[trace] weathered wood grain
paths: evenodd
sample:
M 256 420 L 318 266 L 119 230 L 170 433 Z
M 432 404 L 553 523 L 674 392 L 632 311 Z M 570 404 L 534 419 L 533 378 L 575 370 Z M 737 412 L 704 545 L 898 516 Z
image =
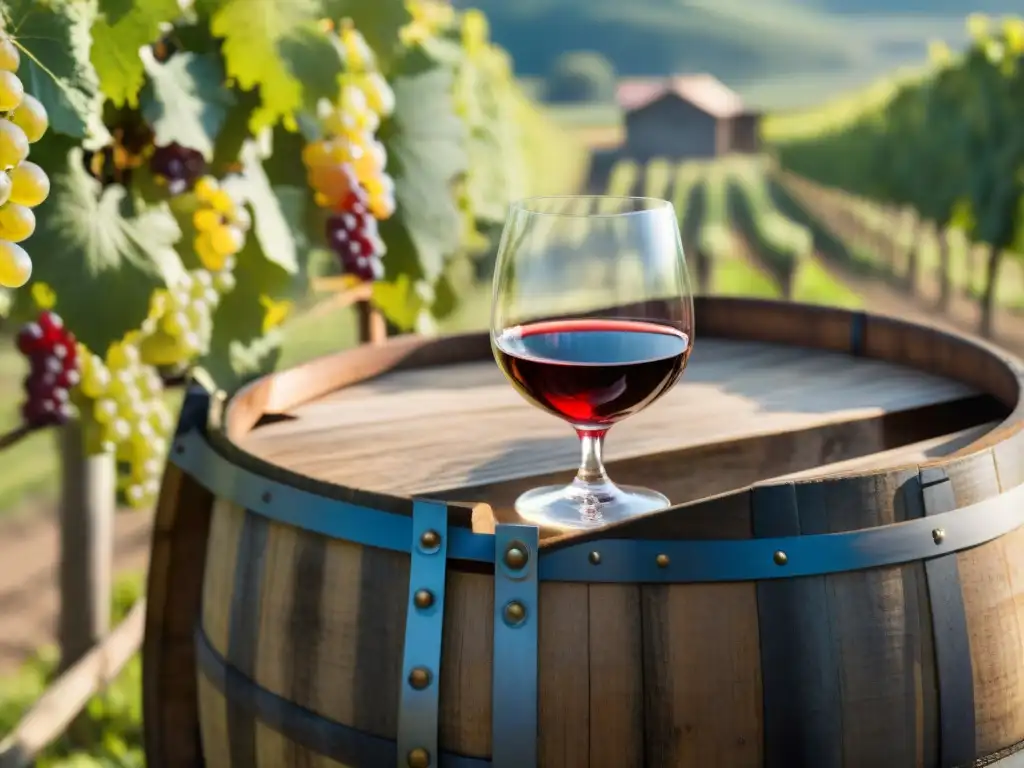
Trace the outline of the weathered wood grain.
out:
M 368 490 L 407 495 L 497 482 L 559 470 L 571 471 L 576 465 L 578 446 L 570 427 L 527 404 L 506 381 L 492 361 L 394 372 L 326 395 L 291 410 L 288 417 L 258 428 L 240 440 L 242 449 L 302 475 Z M 770 435 L 858 420 L 976 395 L 965 385 L 896 365 L 833 353 L 765 343 L 711 339 L 698 344 L 682 382 L 650 408 L 615 427 L 608 438 L 606 457 L 611 462 L 761 435 Z

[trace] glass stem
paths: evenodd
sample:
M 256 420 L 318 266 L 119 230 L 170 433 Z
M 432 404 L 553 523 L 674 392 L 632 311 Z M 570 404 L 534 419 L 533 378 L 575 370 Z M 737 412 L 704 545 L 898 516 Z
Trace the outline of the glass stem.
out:
M 603 441 L 608 430 L 592 430 L 576 429 L 581 445 L 581 462 L 573 486 L 599 496 L 605 495 L 612 486 L 604 467 L 602 457 Z

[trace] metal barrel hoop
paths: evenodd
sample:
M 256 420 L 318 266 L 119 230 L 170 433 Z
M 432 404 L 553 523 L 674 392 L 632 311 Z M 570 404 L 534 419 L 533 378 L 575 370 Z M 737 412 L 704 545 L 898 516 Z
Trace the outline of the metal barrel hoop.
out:
M 539 529 L 533 525 L 498 524 L 494 534 L 495 582 L 494 593 L 494 638 L 492 692 L 492 764 L 497 768 L 530 768 L 537 765 L 538 691 L 538 648 L 539 602 L 538 587 Z
M 757 581 L 846 572 L 926 560 L 984 544 L 1024 525 L 1024 484 L 996 496 L 965 507 L 885 526 L 837 533 L 746 539 L 657 541 L 609 539 L 566 547 L 537 556 L 537 580 L 597 583 L 689 583 Z M 215 495 L 272 520 L 344 541 L 408 553 L 412 518 L 322 496 L 260 476 L 233 463 L 214 449 L 200 432 L 192 430 L 177 437 L 171 460 Z M 496 563 L 494 536 L 454 527 L 448 532 L 447 549 L 449 559 L 488 563 Z M 597 552 L 602 567 L 594 567 L 592 553 Z
M 428 768 L 437 761 L 438 715 L 446 569 L 449 532 L 447 506 L 440 502 L 416 500 L 414 504 L 410 550 L 410 578 L 403 660 L 399 697 L 397 768 Z

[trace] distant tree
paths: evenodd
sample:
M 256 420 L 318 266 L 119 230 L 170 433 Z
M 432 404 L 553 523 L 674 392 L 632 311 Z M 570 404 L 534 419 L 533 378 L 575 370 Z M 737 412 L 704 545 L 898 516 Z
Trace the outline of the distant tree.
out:
M 547 77 L 547 100 L 555 102 L 587 102 L 610 101 L 614 98 L 616 83 L 616 75 L 612 64 L 601 54 L 590 51 L 572 51 L 563 54 L 556 59 Z

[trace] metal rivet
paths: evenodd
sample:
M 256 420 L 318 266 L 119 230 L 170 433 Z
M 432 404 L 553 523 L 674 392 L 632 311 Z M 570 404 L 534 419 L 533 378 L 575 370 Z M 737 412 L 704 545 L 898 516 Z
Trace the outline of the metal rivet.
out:
M 786 565 L 788 561 L 788 557 L 784 551 L 779 550 L 774 553 L 773 558 L 774 563 L 780 566 Z
M 670 559 L 668 555 L 664 554 L 659 554 L 656 558 L 656 563 L 659 568 L 663 568 L 667 567 L 670 563 Z
M 415 748 L 408 753 L 407 762 L 409 768 L 429 768 L 430 764 L 430 756 L 428 751 L 422 748 Z
M 270 491 L 265 491 L 261 496 L 262 502 L 266 503 L 270 503 L 272 499 L 272 495 Z
M 513 542 L 506 551 L 504 561 L 509 568 L 516 570 L 522 569 L 528 563 L 528 551 L 518 542 Z
M 944 540 L 946 535 L 944 529 L 940 528 L 932 530 L 932 537 L 935 544 L 937 545 L 941 544 Z
M 416 667 L 409 673 L 408 681 L 411 687 L 417 690 L 422 690 L 429 686 L 432 678 L 431 672 L 427 669 L 423 667 Z
M 601 557 L 600 553 L 596 551 L 589 552 L 589 562 L 592 564 L 597 565 L 601 563 Z
M 422 609 L 430 608 L 434 603 L 434 595 L 430 590 L 424 589 L 420 589 L 415 592 L 414 597 L 414 603 L 417 608 Z
M 525 620 L 526 616 L 526 610 L 524 605 L 518 601 L 511 601 L 504 607 L 504 619 L 507 624 L 512 625 L 518 624 Z
M 420 536 L 420 544 L 422 548 L 429 550 L 439 548 L 441 541 L 441 536 L 435 531 L 431 530 L 427 530 Z

